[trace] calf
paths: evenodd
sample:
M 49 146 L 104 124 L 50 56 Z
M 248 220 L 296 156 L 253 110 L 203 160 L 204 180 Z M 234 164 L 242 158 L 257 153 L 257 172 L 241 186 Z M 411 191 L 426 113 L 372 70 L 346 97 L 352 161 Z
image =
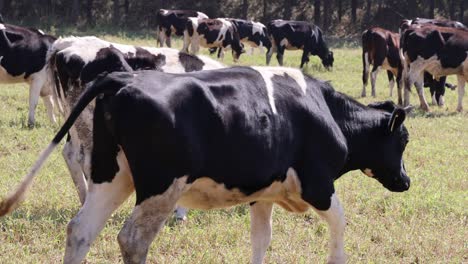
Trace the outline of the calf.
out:
M 70 114 L 72 108 L 77 102 L 84 90 L 86 84 L 95 79 L 100 73 L 118 71 L 129 71 L 142 69 L 163 71 L 177 73 L 224 67 L 220 63 L 206 57 L 198 57 L 167 48 L 153 48 L 141 47 L 112 43 L 93 37 L 70 37 L 57 40 L 48 52 L 49 64 L 47 68 L 49 78 L 54 81 L 56 93 L 66 116 Z M 86 178 L 89 178 L 90 172 L 93 127 L 92 106 L 84 110 L 82 115 L 70 131 L 70 136 L 65 145 L 62 153 L 79 194 L 80 200 L 84 204 L 87 190 Z
M 192 10 L 172 10 L 160 9 L 158 12 L 156 17 L 157 21 L 157 42 L 161 48 L 165 42 L 168 47 L 171 47 L 171 34 L 174 34 L 178 36 L 183 36 L 187 21 L 190 17 L 199 18 L 208 18 L 208 16 L 204 13 Z
M 183 50 L 187 50 L 189 45 L 191 45 L 192 52 L 196 53 L 199 49 L 199 46 L 210 48 L 219 48 L 218 53 L 218 58 L 224 58 L 224 49 L 232 48 L 232 55 L 235 62 L 237 62 L 241 54 L 245 52 L 242 43 L 241 44 L 239 33 L 237 27 L 230 21 L 224 18 L 210 19 L 198 19 L 190 18 L 187 24 L 187 30 L 184 39 L 184 46 Z
M 429 87 L 433 104 L 441 106 L 444 105 L 445 86 L 453 90 L 457 87 L 446 82 L 446 76 L 442 76 L 437 80 L 434 79 L 432 75 L 427 72 L 424 72 L 424 87 Z M 430 19 L 420 18 L 416 18 L 411 20 L 404 19 L 399 27 L 400 35 L 412 25 L 428 25 L 426 24 L 434 25 L 442 27 L 450 27 L 454 28 L 467 29 L 467 27 L 461 23 L 457 21 L 446 20 Z
M 272 49 L 267 53 L 266 60 L 267 65 L 269 65 L 273 52 L 277 52 L 277 59 L 279 64 L 283 66 L 283 55 L 285 50 L 292 50 L 303 49 L 303 54 L 301 60 L 300 68 L 309 61 L 309 53 L 313 55 L 319 56 L 325 68 L 330 69 L 333 65 L 334 60 L 333 53 L 328 48 L 323 38 L 321 29 L 315 25 L 304 21 L 296 21 L 274 20 L 269 22 L 267 26 L 269 35 L 272 43 Z
M 29 102 L 28 125 L 32 127 L 35 123 L 35 110 L 40 96 L 42 97 L 47 109 L 49 119 L 54 123 L 56 122 L 54 114 L 54 104 L 50 89 L 46 85 L 45 65 L 47 51 L 55 40 L 52 36 L 44 34 L 42 31 L 32 28 L 26 28 L 2 23 L 0 26 L 0 83 L 28 83 L 30 87 L 29 98 Z
M 422 110 L 429 111 L 422 87 L 424 70 L 426 71 L 437 79 L 443 76 L 454 74 L 458 77 L 458 102 L 457 111 L 463 111 L 462 100 L 464 93 L 464 87 L 465 83 L 468 79 L 468 64 L 467 60 L 468 44 L 468 30 L 452 28 L 441 27 L 430 25 L 417 25 L 407 28 L 401 38 L 401 46 L 403 55 L 405 59 L 405 104 L 409 104 L 409 89 L 414 83 L 416 86 Z
M 271 239 L 271 221 L 272 205 L 276 204 L 290 212 L 303 213 L 311 207 L 328 223 L 330 232 L 330 263 L 345 263 L 344 240 L 345 221 L 342 208 L 335 192 L 334 181 L 347 172 L 358 169 L 381 183 L 390 191 L 403 192 L 411 186 L 401 157 L 408 141 L 408 133 L 403 124 L 406 114 L 404 109 L 387 104 L 370 108 L 334 90 L 329 84 L 303 75 L 299 69 L 259 67 L 238 67 L 218 70 L 196 72 L 178 75 L 152 71 L 128 73 L 112 73 L 98 80 L 82 95 L 65 123 L 18 189 L 0 204 L 0 215 L 6 214 L 19 204 L 38 169 L 91 101 L 96 98 L 93 126 L 93 154 L 89 193 L 86 203 L 68 225 L 64 263 L 81 263 L 93 242 L 114 210 L 130 196 L 131 192 L 136 191 L 136 206 L 118 236 L 124 263 L 145 263 L 150 244 L 177 203 L 192 208 L 207 209 L 227 207 L 239 204 L 250 204 L 252 241 L 252 263 L 262 263 Z M 390 113 L 379 109 L 387 109 L 393 106 Z
M 398 93 L 398 103 L 402 105 L 401 80 L 402 68 L 403 68 L 399 53 L 399 34 L 377 27 L 373 27 L 364 31 L 362 35 L 362 47 L 363 51 L 362 55 L 363 67 L 363 73 L 362 77 L 363 83 L 362 97 L 366 97 L 366 87 L 368 82 L 370 65 L 373 65 L 371 75 L 372 96 L 375 97 L 375 84 L 378 72 L 382 68 L 387 70 L 388 77 L 390 84 L 390 97 L 392 97 L 394 82 L 394 77 L 396 77 Z

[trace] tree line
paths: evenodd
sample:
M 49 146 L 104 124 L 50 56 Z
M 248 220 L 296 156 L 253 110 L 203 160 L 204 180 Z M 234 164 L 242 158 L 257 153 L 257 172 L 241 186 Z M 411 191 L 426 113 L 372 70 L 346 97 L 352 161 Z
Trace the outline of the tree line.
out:
M 192 9 L 204 12 L 211 17 L 231 17 L 256 20 L 265 23 L 273 19 L 298 20 L 304 20 L 312 22 L 320 26 L 327 32 L 337 35 L 352 35 L 371 25 L 377 25 L 390 29 L 396 30 L 401 20 L 405 18 L 421 17 L 434 18 L 445 18 L 467 23 L 466 0 L 249 0 L 149 0 L 141 0 L 135 1 L 123 0 L 0 0 L 0 11 L 6 21 L 23 25 L 48 27 L 73 26 L 83 29 L 87 29 L 95 27 L 107 27 L 131 30 L 151 30 L 155 28 L 156 22 L 156 13 L 160 8 L 171 9 Z

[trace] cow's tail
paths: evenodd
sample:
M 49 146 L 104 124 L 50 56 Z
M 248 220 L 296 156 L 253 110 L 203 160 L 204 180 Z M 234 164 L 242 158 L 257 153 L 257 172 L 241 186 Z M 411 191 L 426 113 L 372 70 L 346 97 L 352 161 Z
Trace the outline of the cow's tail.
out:
M 62 106 L 60 95 L 61 97 L 61 86 L 60 81 L 58 75 L 56 71 L 56 55 L 59 50 L 55 49 L 55 45 L 53 45 L 49 50 L 47 53 L 46 60 L 46 85 L 48 85 L 52 91 L 53 96 L 55 102 L 58 107 L 60 112 L 63 114 L 64 113 L 63 104 Z
M 84 109 L 94 98 L 100 94 L 115 94 L 122 86 L 118 84 L 116 86 L 116 81 L 110 78 L 104 78 L 101 76 L 93 83 L 92 83 L 82 95 L 72 110 L 70 115 L 52 140 L 48 147 L 42 152 L 39 158 L 16 189 L 0 202 L 0 216 L 3 216 L 9 213 L 18 207 L 19 203 L 23 201 L 27 192 L 39 170 L 42 166 L 48 157 L 68 132 L 71 127 Z

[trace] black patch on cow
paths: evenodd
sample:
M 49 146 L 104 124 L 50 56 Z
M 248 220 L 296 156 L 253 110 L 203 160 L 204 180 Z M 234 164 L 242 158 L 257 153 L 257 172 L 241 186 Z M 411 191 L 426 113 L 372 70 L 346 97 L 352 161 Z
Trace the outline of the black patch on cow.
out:
M 6 29 L 0 33 L 0 56 L 3 57 L 0 64 L 10 76 L 19 76 L 23 74 L 25 79 L 29 77 L 30 75 L 39 71 L 44 67 L 46 58 L 47 51 L 55 39 L 54 37 L 37 33 L 37 32 L 28 29 L 7 24 L 5 24 Z
M 68 59 L 63 53 L 59 53 L 55 56 L 56 70 L 57 74 L 61 85 L 60 84 L 61 89 L 57 88 L 58 94 L 60 94 L 60 90 L 63 91 L 64 96 L 66 97 L 69 95 L 70 89 L 69 84 L 73 86 L 79 85 L 77 81 L 81 75 L 81 71 L 84 67 L 85 63 L 80 56 L 76 55 L 71 55 Z
M 182 52 L 179 52 L 179 61 L 182 65 L 184 68 L 185 72 L 199 71 L 203 69 L 203 67 L 205 64 L 201 59 L 196 56 Z
M 95 79 L 99 74 L 107 72 L 122 71 L 132 71 L 132 70 L 125 60 L 125 59 L 122 53 L 114 47 L 112 46 L 107 48 L 103 48 L 97 52 L 96 56 L 94 60 L 86 64 L 82 70 L 80 78 L 83 83 L 87 83 Z
M 163 54 L 154 55 L 147 50 L 143 48 L 139 47 L 135 47 L 136 51 L 136 54 L 126 54 L 126 59 L 128 63 L 132 68 L 134 70 L 155 70 L 162 71 L 162 67 L 166 64 L 166 56 Z

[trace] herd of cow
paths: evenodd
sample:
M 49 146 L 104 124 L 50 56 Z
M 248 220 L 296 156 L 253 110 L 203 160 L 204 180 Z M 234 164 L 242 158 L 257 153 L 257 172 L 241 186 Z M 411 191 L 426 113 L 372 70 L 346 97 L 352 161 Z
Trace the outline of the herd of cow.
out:
M 135 191 L 136 205 L 118 236 L 124 263 L 145 263 L 150 243 L 178 204 L 186 208 L 210 209 L 250 203 L 251 223 L 252 263 L 262 263 L 271 239 L 271 216 L 273 203 L 291 212 L 303 212 L 312 207 L 328 223 L 330 232 L 329 263 L 345 263 L 343 235 L 345 227 L 343 211 L 334 189 L 334 181 L 351 170 L 360 170 L 366 175 L 377 180 L 390 191 L 401 192 L 410 189 L 410 180 L 405 170 L 402 156 L 408 141 L 408 133 L 403 123 L 410 107 L 403 108 L 389 101 L 364 105 L 333 89 L 330 84 L 305 75 L 298 69 L 279 67 L 227 67 L 210 58 L 186 53 L 189 47 L 194 54 L 200 47 L 217 48 L 221 57 L 225 48 L 232 48 L 236 60 L 244 50 L 242 42 L 267 47 L 267 64 L 274 50 L 281 65 L 284 49 L 300 48 L 304 50 L 300 67 L 308 61 L 309 53 L 320 56 L 325 67 L 333 66 L 333 53 L 326 47 L 320 28 L 305 22 L 274 20 L 266 27 L 259 23 L 235 19 L 209 19 L 202 13 L 193 11 L 161 10 L 158 14 L 158 42 L 170 45 L 171 32 L 184 36 L 183 52 L 168 48 L 139 47 L 108 42 L 95 37 L 70 37 L 57 39 L 38 30 L 0 23 L 0 81 L 5 82 L 30 82 L 28 124 L 34 124 L 34 110 L 40 94 L 44 99 L 50 119 L 55 123 L 54 108 L 55 104 L 66 121 L 20 185 L 0 203 L 0 217 L 18 207 L 41 166 L 63 138 L 67 136 L 63 154 L 83 206 L 68 225 L 64 263 L 81 263 L 93 242 L 113 212 Z M 363 35 L 364 90 L 371 63 L 373 96 L 377 71 L 382 67 L 399 83 L 404 79 L 407 85 L 414 83 L 421 95 L 423 71 L 435 77 L 436 96 L 443 95 L 441 75 L 457 74 L 460 99 L 468 75 L 467 52 L 467 33 L 458 22 L 443 28 L 417 20 L 407 20 L 402 26 L 401 38 L 397 35 L 379 28 L 368 29 Z

